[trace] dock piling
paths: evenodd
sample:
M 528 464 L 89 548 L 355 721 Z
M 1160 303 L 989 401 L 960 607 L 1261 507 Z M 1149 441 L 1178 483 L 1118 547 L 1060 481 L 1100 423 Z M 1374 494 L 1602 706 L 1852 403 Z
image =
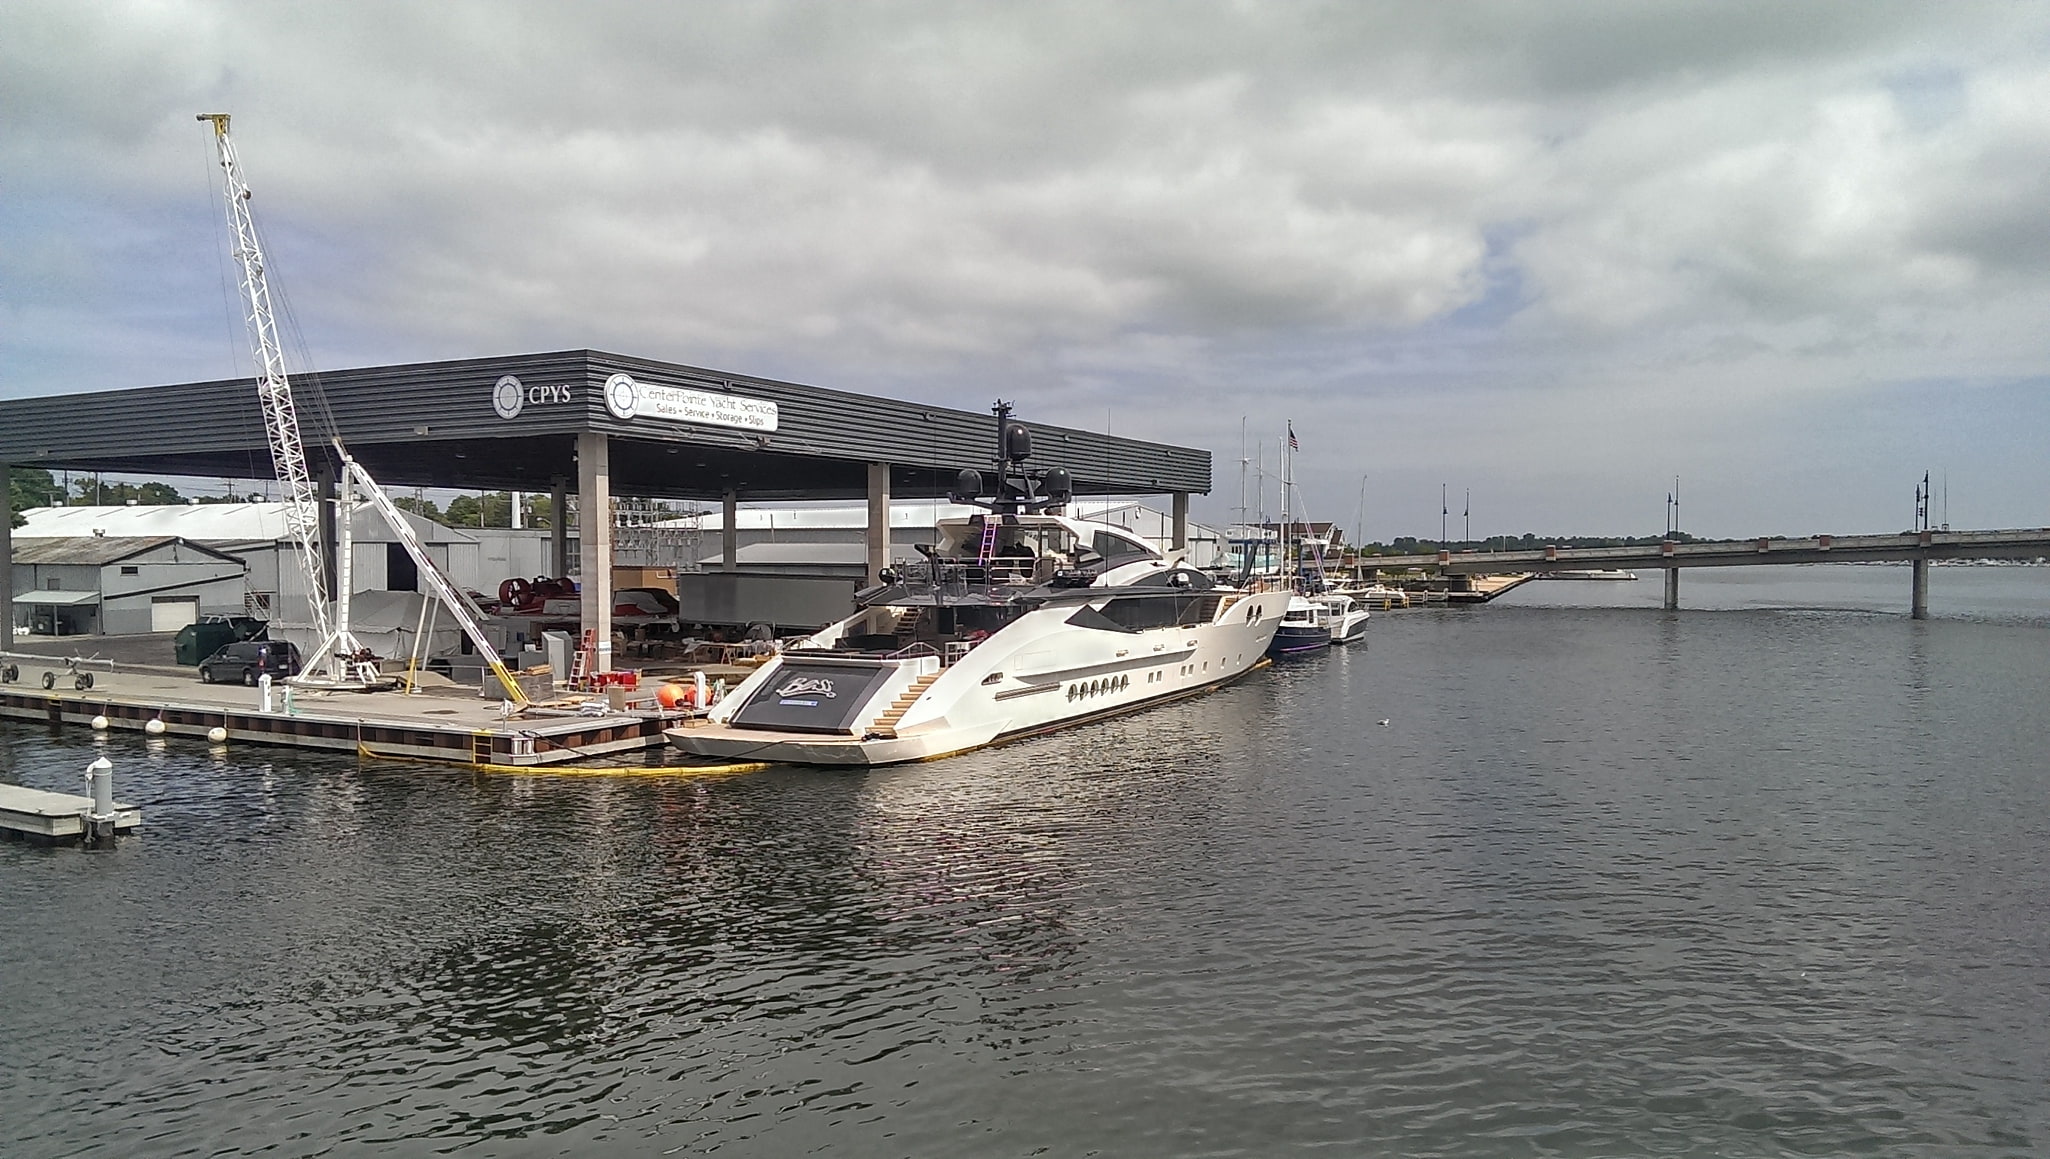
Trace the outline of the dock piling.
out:
M 87 766 L 86 773 L 91 804 L 86 817 L 85 836 L 94 841 L 113 836 L 115 831 L 116 811 L 113 794 L 113 767 L 111 761 L 102 755 Z
M 1929 560 L 1925 557 L 1912 560 L 1912 579 L 1911 618 L 1917 620 L 1928 619 Z
M 1665 569 L 1664 609 L 1670 611 L 1677 611 L 1679 607 L 1679 578 L 1680 570 L 1676 567 L 1669 567 Z

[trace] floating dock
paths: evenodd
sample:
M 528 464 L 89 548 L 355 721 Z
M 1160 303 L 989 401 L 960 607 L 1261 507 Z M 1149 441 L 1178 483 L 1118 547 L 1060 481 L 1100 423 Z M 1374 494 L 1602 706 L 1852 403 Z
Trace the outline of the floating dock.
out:
M 0 833 L 43 842 L 62 842 L 86 839 L 94 826 L 90 819 L 94 804 L 90 797 L 29 788 L 0 783 Z M 115 834 L 128 832 L 140 826 L 142 818 L 140 807 L 117 803 L 113 804 L 111 828 Z
M 650 707 L 617 709 L 598 696 L 577 707 L 528 709 L 509 718 L 502 715 L 502 701 L 482 698 L 474 687 L 415 692 L 320 692 L 294 688 L 287 712 L 283 685 L 272 689 L 274 711 L 262 712 L 259 690 L 235 685 L 206 685 L 189 676 L 160 672 L 100 671 L 90 688 L 75 688 L 65 680 L 49 691 L 27 681 L 0 685 L 0 717 L 85 727 L 101 716 L 108 727 L 204 738 L 216 727 L 225 731 L 227 743 L 259 743 L 356 753 L 363 750 L 442 763 L 534 767 L 617 755 L 663 746 L 663 731 L 684 722 L 689 714 Z

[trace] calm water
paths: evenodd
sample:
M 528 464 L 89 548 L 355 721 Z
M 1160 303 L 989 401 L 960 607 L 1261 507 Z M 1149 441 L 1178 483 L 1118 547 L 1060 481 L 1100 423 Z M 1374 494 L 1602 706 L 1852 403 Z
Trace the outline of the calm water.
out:
M 2050 704 L 2050 569 L 1941 569 L 1930 622 L 1908 622 L 1905 570 L 1833 568 L 1683 579 L 1689 613 L 1560 605 L 1659 599 L 1659 585 L 1535 584 L 1484 610 L 1377 615 L 1365 646 L 1277 667 L 1202 700 L 965 758 L 864 774 L 785 770 L 725 779 L 497 778 L 120 735 L 104 742 L 149 828 L 106 853 L 0 844 L 7 922 L 0 940 L 0 1151 L 8 1155 L 984 1155 L 2032 1155 L 2050 1153 Z M 0 723 L 0 768 L 21 782 L 68 789 L 96 746 L 82 734 Z

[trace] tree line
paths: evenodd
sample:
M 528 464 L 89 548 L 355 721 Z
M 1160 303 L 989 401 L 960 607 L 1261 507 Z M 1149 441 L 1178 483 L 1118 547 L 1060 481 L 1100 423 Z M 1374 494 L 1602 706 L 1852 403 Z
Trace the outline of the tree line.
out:
M 1377 542 L 1360 545 L 1346 545 L 1347 553 L 1363 555 L 1399 555 L 1434 554 L 1441 550 L 1461 552 L 1540 550 L 1545 547 L 1578 548 L 1655 546 L 1668 540 L 1678 543 L 1706 542 L 1689 533 L 1679 531 L 1655 536 L 1543 536 L 1527 532 L 1519 536 L 1497 536 L 1484 539 L 1442 542 L 1418 537 L 1397 537 L 1386 543 Z

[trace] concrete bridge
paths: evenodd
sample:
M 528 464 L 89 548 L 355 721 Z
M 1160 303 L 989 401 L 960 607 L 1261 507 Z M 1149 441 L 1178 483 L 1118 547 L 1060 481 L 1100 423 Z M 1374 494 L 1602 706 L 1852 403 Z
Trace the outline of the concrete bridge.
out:
M 1679 571 L 1684 568 L 1856 562 L 1912 562 L 1912 617 L 1927 618 L 1928 563 L 1940 559 L 2034 559 L 2050 557 L 2050 529 L 2013 530 L 1919 531 L 1881 535 L 1842 536 L 1820 535 L 1810 538 L 1762 538 L 1719 542 L 1675 542 L 1619 547 L 1559 548 L 1490 552 L 1470 551 L 1360 558 L 1359 566 L 1376 570 L 1419 570 L 1451 575 L 1515 572 L 1541 573 L 1566 570 L 1663 569 L 1666 575 L 1665 608 L 1678 609 Z

